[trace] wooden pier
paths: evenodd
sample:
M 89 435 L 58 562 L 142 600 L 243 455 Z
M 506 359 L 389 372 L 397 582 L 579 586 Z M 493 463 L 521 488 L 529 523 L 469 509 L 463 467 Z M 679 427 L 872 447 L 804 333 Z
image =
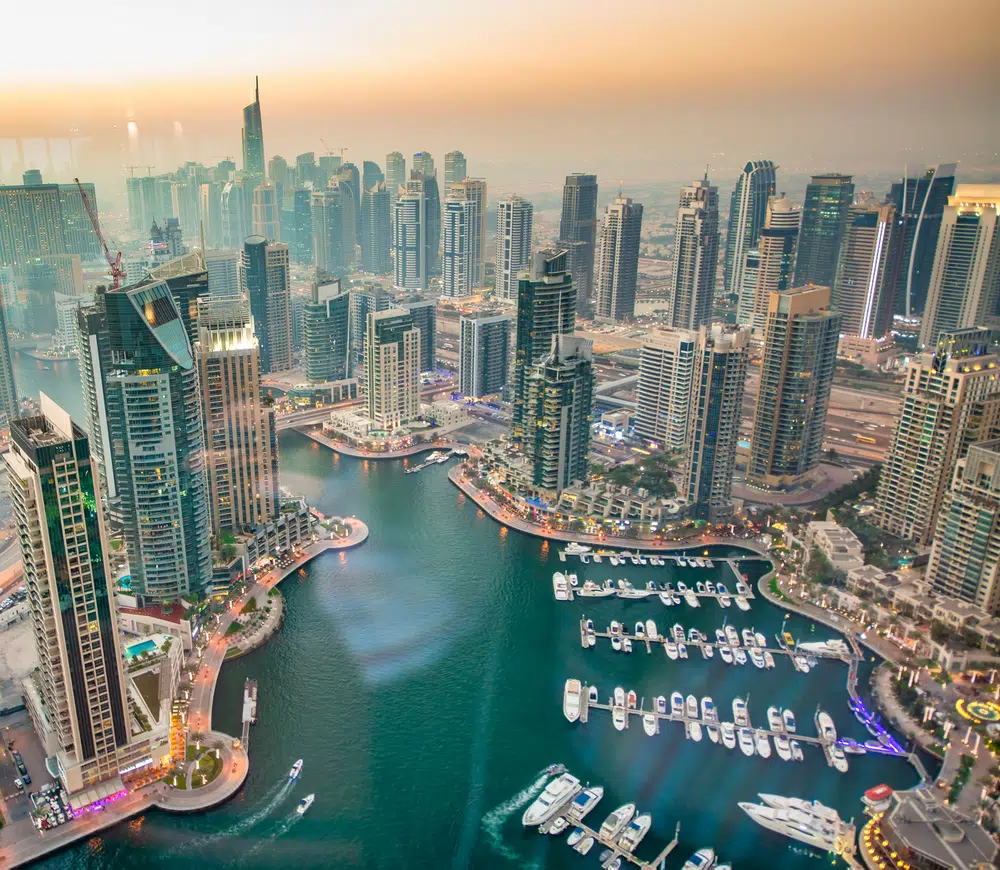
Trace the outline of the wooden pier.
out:
M 242 722 L 241 743 L 245 751 L 248 750 L 250 725 L 256 723 L 257 715 L 257 699 L 258 685 L 256 681 L 248 678 L 245 682 L 242 715 Z

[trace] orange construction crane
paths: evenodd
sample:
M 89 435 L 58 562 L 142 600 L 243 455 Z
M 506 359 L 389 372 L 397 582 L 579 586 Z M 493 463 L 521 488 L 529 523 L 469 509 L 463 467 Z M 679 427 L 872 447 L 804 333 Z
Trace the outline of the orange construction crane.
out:
M 111 290 L 116 290 L 120 288 L 122 281 L 126 276 L 126 272 L 122 265 L 122 254 L 119 250 L 113 258 L 102 233 L 97 213 L 78 178 L 75 178 L 83 203 L 93 228 L 101 245 L 110 269 L 112 280 Z

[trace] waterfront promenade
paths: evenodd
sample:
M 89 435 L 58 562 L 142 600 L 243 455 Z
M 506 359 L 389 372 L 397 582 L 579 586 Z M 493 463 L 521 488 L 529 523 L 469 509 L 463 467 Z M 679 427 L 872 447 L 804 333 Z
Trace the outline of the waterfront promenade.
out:
M 481 451 L 472 445 L 455 441 L 442 440 L 434 441 L 424 441 L 399 450 L 381 451 L 375 451 L 354 447 L 343 442 L 336 441 L 323 434 L 321 429 L 310 427 L 300 427 L 295 430 L 338 453 L 357 458 L 376 460 L 387 460 L 405 458 L 429 451 L 456 449 L 475 455 Z

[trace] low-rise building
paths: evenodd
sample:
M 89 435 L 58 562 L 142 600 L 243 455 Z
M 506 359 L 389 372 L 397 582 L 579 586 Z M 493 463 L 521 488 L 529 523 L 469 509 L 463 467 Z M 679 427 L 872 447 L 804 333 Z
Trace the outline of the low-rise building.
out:
M 592 482 L 585 485 L 569 487 L 560 494 L 558 508 L 562 511 L 581 517 L 597 517 L 624 520 L 632 522 L 658 524 L 665 521 L 678 519 L 684 508 L 682 500 L 659 498 L 651 495 L 646 489 L 615 485 L 607 483 Z
M 176 638 L 185 652 L 189 652 L 193 646 L 192 625 L 190 620 L 185 617 L 186 607 L 179 603 L 170 604 L 162 603 L 144 607 L 138 607 L 136 597 L 127 595 L 118 595 L 119 626 L 126 635 L 142 638 L 160 634 Z
M 831 521 L 813 521 L 807 525 L 805 533 L 805 546 L 808 553 L 814 546 L 823 553 L 833 568 L 845 573 L 855 568 L 859 568 L 865 564 L 863 545 L 854 533 L 849 529 Z
M 465 423 L 468 419 L 465 406 L 460 403 L 448 400 L 439 400 L 426 405 L 421 405 L 421 411 L 424 418 L 439 427 L 458 427 Z

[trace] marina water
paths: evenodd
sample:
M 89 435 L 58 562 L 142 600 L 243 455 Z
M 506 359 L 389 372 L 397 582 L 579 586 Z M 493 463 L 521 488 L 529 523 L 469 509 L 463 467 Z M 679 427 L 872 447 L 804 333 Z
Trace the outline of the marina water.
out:
M 265 648 L 224 666 L 215 701 L 215 728 L 237 735 L 244 678 L 259 680 L 260 722 L 251 730 L 249 780 L 237 798 L 209 814 L 175 817 L 155 810 L 49 859 L 45 868 L 442 868 L 596 868 L 598 849 L 582 858 L 557 839 L 522 829 L 519 816 L 546 783 L 545 768 L 556 763 L 607 791 L 589 821 L 594 825 L 625 801 L 653 815 L 653 826 L 637 853 L 651 859 L 680 828 L 680 843 L 666 863 L 676 869 L 699 846 L 710 845 L 738 870 L 797 870 L 831 862 L 752 823 L 736 805 L 763 792 L 822 800 L 846 817 L 860 818 L 862 790 L 880 782 L 906 788 L 917 778 L 905 759 L 851 755 L 849 774 L 834 773 L 817 747 L 803 745 L 804 763 L 746 757 L 708 741 L 686 742 L 682 726 L 664 723 L 661 734 L 647 738 L 636 719 L 628 732 L 616 733 L 606 712 L 593 710 L 588 724 L 569 724 L 562 715 L 562 690 L 567 676 L 597 686 L 604 702 L 618 684 L 646 699 L 674 691 L 712 696 L 723 718 L 731 718 L 731 699 L 748 695 L 753 724 L 765 725 L 771 703 L 794 710 L 800 733 L 815 734 L 812 718 L 818 704 L 831 713 L 841 734 L 863 740 L 868 736 L 847 709 L 846 664 L 823 661 L 808 675 L 797 673 L 782 655 L 773 671 L 728 666 L 715 658 L 671 662 L 660 646 L 623 655 L 604 642 L 587 651 L 580 647 L 579 619 L 585 612 L 602 630 L 613 620 L 654 619 L 662 632 L 676 622 L 713 635 L 725 618 L 739 629 L 754 626 L 772 641 L 786 614 L 757 598 L 748 613 L 706 602 L 697 610 L 650 601 L 553 600 L 551 577 L 555 570 L 574 570 L 582 580 L 626 577 L 639 587 L 649 580 L 723 580 L 733 590 L 732 570 L 600 565 L 560 562 L 554 545 L 499 527 L 448 482 L 446 465 L 405 476 L 402 461 L 372 462 L 337 456 L 295 432 L 280 434 L 282 483 L 328 513 L 356 514 L 370 525 L 371 538 L 357 550 L 323 555 L 281 585 L 289 606 L 284 626 Z M 22 389 L 79 397 L 75 362 L 45 369 L 19 357 L 16 366 L 34 377 Z M 833 632 L 793 615 L 786 626 L 799 640 L 826 640 Z M 304 818 L 294 815 L 295 804 L 309 791 L 318 797 Z M 288 785 L 287 770 L 299 756 L 306 762 L 299 783 Z M 866 687 L 871 661 L 862 664 L 861 687 Z

